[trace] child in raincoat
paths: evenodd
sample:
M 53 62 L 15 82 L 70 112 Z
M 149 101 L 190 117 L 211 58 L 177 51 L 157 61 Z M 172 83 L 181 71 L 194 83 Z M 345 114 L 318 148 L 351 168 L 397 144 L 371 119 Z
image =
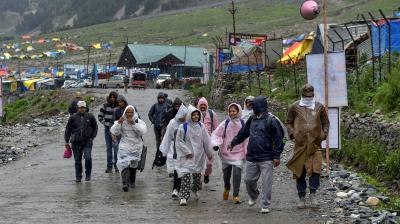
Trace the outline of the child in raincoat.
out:
M 247 141 L 235 146 L 232 150 L 229 150 L 228 147 L 230 143 L 233 139 L 239 132 L 245 123 L 241 118 L 242 114 L 242 109 L 240 105 L 236 104 L 230 104 L 228 107 L 228 113 L 229 117 L 221 123 L 219 125 L 216 130 L 212 133 L 211 140 L 214 150 L 219 151 L 219 155 L 222 163 L 224 186 L 225 189 L 223 195 L 223 200 L 228 200 L 231 188 L 231 184 L 230 180 L 233 172 L 233 200 L 235 204 L 241 203 L 239 196 L 243 164 L 244 164 L 246 153 Z
M 168 173 L 174 176 L 172 199 L 177 199 L 179 198 L 178 194 L 180 190 L 181 182 L 181 178 L 179 178 L 177 172 L 175 168 L 176 160 L 175 140 L 177 132 L 179 125 L 183 124 L 186 120 L 187 108 L 182 104 L 179 109 L 174 119 L 171 120 L 168 125 L 165 132 L 164 137 L 162 141 L 160 146 L 160 150 L 165 158 L 167 156 L 167 169 Z
M 201 112 L 193 106 L 189 106 L 186 121 L 185 123 L 180 125 L 177 132 L 175 144 L 177 153 L 176 170 L 179 178 L 181 178 L 180 203 L 181 206 L 186 206 L 190 195 L 190 189 L 194 192 L 196 201 L 198 198 L 198 192 L 202 187 L 201 176 L 205 169 L 206 165 L 206 159 L 212 159 L 211 141 L 206 129 L 201 122 Z M 191 176 L 193 178 L 193 182 L 191 186 Z
M 128 105 L 125 110 L 122 117 L 117 121 L 116 120 L 111 128 L 111 132 L 113 136 L 120 136 L 120 140 L 118 154 L 117 166 L 120 171 L 121 169 L 121 174 L 123 186 L 123 191 L 127 192 L 129 187 L 134 188 L 135 187 L 136 173 L 137 167 L 141 157 L 143 146 L 143 141 L 141 137 L 147 132 L 147 127 L 144 121 L 138 118 L 138 114 L 135 110 L 133 106 Z

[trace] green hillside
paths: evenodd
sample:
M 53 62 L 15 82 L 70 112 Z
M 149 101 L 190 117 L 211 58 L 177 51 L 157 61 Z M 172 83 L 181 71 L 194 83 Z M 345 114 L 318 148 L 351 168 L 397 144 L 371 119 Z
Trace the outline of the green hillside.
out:
M 114 43 L 113 58 L 114 62 L 128 37 L 130 42 L 181 45 L 200 45 L 212 47 L 212 37 L 218 35 L 224 36 L 227 29 L 232 31 L 232 20 L 228 10 L 229 4 L 223 6 L 203 9 L 191 12 L 151 18 L 142 20 L 132 19 L 113 22 L 53 33 L 43 36 L 46 37 L 57 37 L 68 38 L 77 43 L 84 46 L 94 42 L 108 42 L 112 41 Z M 322 18 L 320 17 L 312 21 L 306 21 L 300 17 L 299 12 L 300 1 L 278 0 L 267 1 L 263 0 L 251 0 L 242 2 L 237 4 L 239 10 L 237 16 L 237 32 L 262 33 L 266 33 L 271 36 L 274 33 L 278 36 L 286 37 L 309 32 L 314 30 L 317 24 L 322 22 Z M 394 9 L 400 7 L 400 4 L 395 1 L 381 0 L 331 0 L 329 7 L 330 22 L 343 22 L 355 20 L 359 14 L 367 15 L 367 11 L 371 11 L 374 15 L 378 17 L 378 9 L 381 8 L 387 15 L 391 15 Z M 98 50 L 94 55 L 96 62 L 103 63 L 107 61 L 106 52 Z M 69 59 L 67 55 L 64 60 L 69 61 L 81 61 L 85 59 L 85 55 L 75 56 Z M 203 36 L 204 33 L 208 33 L 208 37 Z

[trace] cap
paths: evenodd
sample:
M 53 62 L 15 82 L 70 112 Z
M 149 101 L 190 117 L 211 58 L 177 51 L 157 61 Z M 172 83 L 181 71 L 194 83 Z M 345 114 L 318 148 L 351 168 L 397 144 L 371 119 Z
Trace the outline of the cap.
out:
M 86 102 L 84 101 L 79 101 L 77 104 L 78 108 L 85 107 L 86 109 Z

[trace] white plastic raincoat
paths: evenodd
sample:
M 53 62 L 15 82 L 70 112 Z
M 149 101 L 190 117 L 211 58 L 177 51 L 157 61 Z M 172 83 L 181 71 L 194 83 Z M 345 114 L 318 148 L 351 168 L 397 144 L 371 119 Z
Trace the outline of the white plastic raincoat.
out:
M 210 138 L 206 129 L 202 123 L 198 122 L 193 122 L 191 118 L 192 113 L 196 111 L 201 112 L 193 106 L 189 106 L 186 120 L 187 124 L 187 131 L 185 134 L 184 124 L 179 125 L 176 138 L 176 148 L 177 154 L 176 169 L 179 178 L 186 174 L 193 173 L 201 173 L 205 170 L 206 164 L 206 156 L 211 159 L 213 154 L 212 151 Z M 194 156 L 190 159 L 186 158 L 186 156 L 191 154 Z
M 175 131 L 178 129 L 179 125 L 184 123 L 179 120 L 180 118 L 185 117 L 186 117 L 187 109 L 182 103 L 174 119 L 171 120 L 168 125 L 162 141 L 160 146 L 160 150 L 164 156 L 168 157 L 167 158 L 167 169 L 168 173 L 174 173 L 176 161 L 177 160 L 173 158 L 174 150 Z
M 253 100 L 254 98 L 253 96 L 249 96 L 245 98 L 242 114 L 242 118 L 246 123 L 247 121 L 254 113 L 252 109 L 248 109 L 246 105 L 246 101 L 249 100 Z
M 138 115 L 133 106 L 130 105 L 126 107 L 123 116 L 125 119 L 121 125 L 116 120 L 110 130 L 113 135 L 120 136 L 121 138 L 119 145 L 117 167 L 121 170 L 129 167 L 136 168 L 138 163 L 140 160 L 143 147 L 143 142 L 141 137 L 147 132 L 147 127 L 144 121 L 138 118 Z M 131 107 L 134 111 L 134 116 L 135 124 L 129 124 L 127 120 L 126 111 Z

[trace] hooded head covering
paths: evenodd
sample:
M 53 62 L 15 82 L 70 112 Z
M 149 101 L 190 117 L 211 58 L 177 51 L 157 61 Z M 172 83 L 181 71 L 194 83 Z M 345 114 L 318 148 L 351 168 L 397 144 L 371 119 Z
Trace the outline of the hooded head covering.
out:
M 246 101 L 253 101 L 255 97 L 253 96 L 247 96 L 244 101 L 244 105 L 243 108 L 244 110 L 248 110 L 246 103 Z
M 254 98 L 253 103 L 252 101 L 253 110 L 256 115 L 259 115 L 263 113 L 268 112 L 268 107 L 267 100 L 266 98 L 262 96 L 257 96 L 259 97 Z
M 129 105 L 126 99 L 123 95 L 118 95 L 116 102 L 117 100 L 117 102 L 124 101 L 126 105 Z
M 181 99 L 177 97 L 177 99 L 176 97 L 173 103 L 173 106 L 178 105 L 179 105 L 179 106 L 183 104 L 183 103 Z
M 166 99 L 165 93 L 161 92 L 159 92 L 157 98 L 157 99 L 161 98 Z
M 197 106 L 198 109 L 200 109 L 200 105 L 204 105 L 202 104 L 206 105 L 207 109 L 207 111 L 209 107 L 207 99 L 204 97 L 203 97 L 199 99 Z
M 195 106 L 189 105 L 186 117 L 186 120 L 188 123 L 193 125 L 194 124 L 200 123 L 200 122 L 202 118 L 201 115 L 202 117 L 201 111 L 194 107 Z M 193 122 L 191 117 L 194 112 L 197 112 L 195 111 L 199 112 L 200 116 L 200 121 L 195 123 L 196 122 Z
M 236 106 L 238 109 L 238 113 L 236 119 L 233 120 L 239 120 L 242 116 L 242 109 L 240 105 L 235 103 L 233 103 L 229 105 L 228 108 L 228 115 L 231 120 L 232 120 L 229 115 L 229 110 L 232 106 Z
M 175 120 L 178 122 L 180 122 L 179 119 L 185 116 L 187 116 L 187 112 L 188 110 L 186 106 L 182 104 L 181 105 L 176 115 L 175 116 Z
M 128 105 L 125 109 L 123 115 L 123 117 L 127 117 L 126 114 L 127 110 L 130 108 L 132 108 L 134 112 L 133 119 L 136 120 L 138 119 L 138 114 L 135 110 L 134 106 L 130 105 Z
M 111 91 L 109 94 L 108 98 L 107 96 L 107 100 L 110 104 L 111 103 L 110 100 L 111 96 L 114 96 L 116 100 L 115 103 L 116 104 L 118 96 L 118 93 L 114 91 Z

